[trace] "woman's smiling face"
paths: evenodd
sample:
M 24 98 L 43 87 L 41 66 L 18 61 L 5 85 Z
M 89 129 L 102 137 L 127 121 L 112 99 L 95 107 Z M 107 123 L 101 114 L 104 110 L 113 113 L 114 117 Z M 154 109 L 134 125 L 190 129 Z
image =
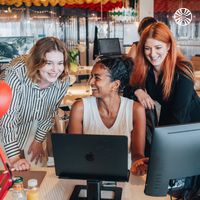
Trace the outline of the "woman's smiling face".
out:
M 64 56 L 62 52 L 58 51 L 53 51 L 46 53 L 46 64 L 40 69 L 39 70 L 41 80 L 40 81 L 40 85 L 42 85 L 42 87 L 47 87 L 56 81 L 60 75 L 61 75 L 64 70 Z
M 105 96 L 110 95 L 111 91 L 112 91 L 112 87 L 113 83 L 111 80 L 110 75 L 106 68 L 104 68 L 99 64 L 95 64 L 93 68 L 91 74 L 91 75 L 88 82 L 89 82 L 90 85 L 92 90 L 92 95 L 96 97 L 101 97 Z
M 147 38 L 147 39 L 144 46 L 144 53 L 146 58 L 153 66 L 156 71 L 160 71 L 162 67 L 162 64 L 166 57 L 169 49 L 170 47 L 169 45 L 161 41 L 151 38 Z

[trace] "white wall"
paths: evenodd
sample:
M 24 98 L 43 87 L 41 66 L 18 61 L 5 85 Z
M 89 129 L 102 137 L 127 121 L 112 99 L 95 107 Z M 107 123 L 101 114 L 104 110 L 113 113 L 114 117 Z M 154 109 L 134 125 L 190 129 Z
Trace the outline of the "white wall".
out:
M 139 0 L 139 20 L 140 20 L 147 16 L 152 16 L 153 18 L 154 14 L 154 0 Z

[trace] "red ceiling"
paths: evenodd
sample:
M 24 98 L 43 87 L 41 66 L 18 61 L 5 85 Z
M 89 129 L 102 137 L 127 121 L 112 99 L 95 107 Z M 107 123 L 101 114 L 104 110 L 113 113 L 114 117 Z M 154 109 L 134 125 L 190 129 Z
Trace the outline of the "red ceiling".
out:
M 101 12 L 101 8 L 103 12 L 109 12 L 107 11 L 111 10 L 116 7 L 122 7 L 122 1 L 118 1 L 115 3 L 110 2 L 108 1 L 107 3 L 103 4 L 102 8 L 101 5 L 101 3 L 89 3 L 77 4 L 73 4 L 71 5 L 67 4 L 63 7 L 68 8 L 81 8 L 93 10 L 100 12 Z
M 191 11 L 199 11 L 200 13 L 200 0 L 154 0 L 154 11 L 155 13 L 162 12 L 175 12 L 177 9 L 182 8 L 186 8 L 190 10 Z

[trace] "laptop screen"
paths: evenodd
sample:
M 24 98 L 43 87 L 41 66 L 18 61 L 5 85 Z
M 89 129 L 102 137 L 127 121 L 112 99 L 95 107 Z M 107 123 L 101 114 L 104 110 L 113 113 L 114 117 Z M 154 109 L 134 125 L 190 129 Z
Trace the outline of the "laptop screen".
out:
M 121 55 L 121 50 L 120 45 L 119 38 L 100 38 L 102 39 L 98 39 L 99 53 L 100 55 L 105 56 L 116 56 L 114 55 L 118 56 Z
M 64 134 L 52 134 L 52 140 L 54 160 L 55 162 L 56 175 L 62 178 L 83 179 L 87 179 L 111 181 L 127 181 L 129 176 L 128 169 L 128 141 L 126 136 L 94 135 L 90 135 Z

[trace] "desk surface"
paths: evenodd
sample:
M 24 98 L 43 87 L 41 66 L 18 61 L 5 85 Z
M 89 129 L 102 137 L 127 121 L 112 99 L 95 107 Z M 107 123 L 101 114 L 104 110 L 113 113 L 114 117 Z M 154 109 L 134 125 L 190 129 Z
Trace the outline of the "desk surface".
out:
M 85 96 L 90 96 L 91 94 L 91 90 L 89 85 L 87 84 L 89 83 L 77 83 L 75 84 L 68 89 L 67 93 L 64 97 L 61 103 L 61 105 L 66 105 L 71 106 L 75 100 L 75 99 L 80 98 L 87 97 Z
M 55 169 L 53 168 L 39 168 L 33 170 L 38 170 L 43 171 L 41 170 L 47 171 L 47 173 L 39 189 L 40 191 L 40 199 L 43 200 L 68 200 L 73 190 L 75 184 L 86 184 L 86 181 L 80 180 L 62 179 L 58 179 L 58 178 L 55 174 Z M 144 189 L 145 177 L 139 177 L 133 176 L 131 175 L 128 183 L 118 183 L 118 187 L 119 186 L 123 187 L 122 200 L 167 200 L 170 198 L 168 197 L 153 197 L 147 196 L 143 193 Z M 5 200 L 12 200 L 11 190 L 6 196 Z
M 71 71 L 70 74 L 79 76 L 84 75 L 90 75 L 90 74 L 92 70 L 93 66 L 78 66 L 77 71 L 75 72 Z

